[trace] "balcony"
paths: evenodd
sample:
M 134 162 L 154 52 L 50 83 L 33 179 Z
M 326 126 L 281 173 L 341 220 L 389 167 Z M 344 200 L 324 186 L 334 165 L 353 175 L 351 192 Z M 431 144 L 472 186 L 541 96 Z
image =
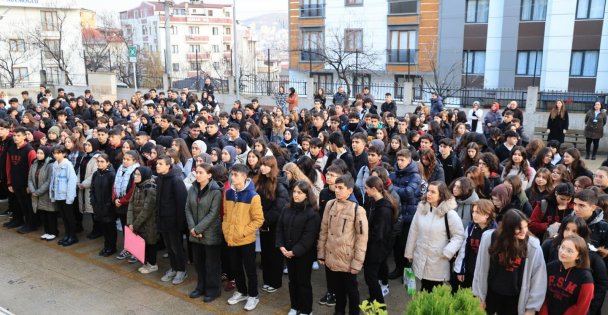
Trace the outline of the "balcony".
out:
M 387 63 L 396 64 L 417 64 L 417 50 L 413 49 L 388 49 L 387 52 Z
M 195 35 L 186 35 L 186 41 L 189 42 L 208 42 L 209 40 L 209 36 Z
M 315 50 L 304 50 L 300 52 L 300 61 L 307 62 L 311 61 L 314 62 L 318 62 L 322 61 L 322 54 L 323 50 L 317 49 L 313 49 Z
M 320 3 L 322 4 L 304 4 L 300 6 L 300 17 L 305 18 L 318 18 L 325 17 L 325 3 Z
M 396 15 L 417 14 L 418 12 L 418 0 L 389 0 L 389 10 L 388 15 Z
M 198 58 L 198 60 L 205 60 L 209 59 L 209 54 L 207 53 L 198 53 L 198 56 L 197 55 L 196 53 L 187 53 L 187 55 L 186 56 L 188 61 L 196 61 L 197 59 Z
M 232 42 L 232 38 L 233 39 L 231 35 L 224 35 L 223 37 L 223 41 L 224 43 L 231 42 Z

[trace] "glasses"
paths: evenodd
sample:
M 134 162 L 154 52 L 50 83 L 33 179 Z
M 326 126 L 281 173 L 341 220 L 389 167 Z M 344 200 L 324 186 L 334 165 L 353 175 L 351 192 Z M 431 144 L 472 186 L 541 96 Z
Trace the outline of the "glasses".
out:
M 141 175 L 142 174 L 134 173 L 134 176 L 136 176 L 140 177 Z
M 558 249 L 561 251 L 562 251 L 568 254 L 572 255 L 577 253 L 576 250 L 562 246 L 560 245 Z

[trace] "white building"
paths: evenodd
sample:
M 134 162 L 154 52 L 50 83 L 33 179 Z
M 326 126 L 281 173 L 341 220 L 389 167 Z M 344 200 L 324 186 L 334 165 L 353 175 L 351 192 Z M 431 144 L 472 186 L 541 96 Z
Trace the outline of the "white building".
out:
M 222 78 L 230 74 L 231 66 L 231 52 L 233 45 L 232 22 L 232 5 L 203 3 L 199 1 L 177 3 L 170 7 L 171 47 L 168 48 L 171 53 L 171 59 L 172 79 L 177 80 L 197 76 L 197 68 L 201 75 L 207 75 L 217 78 Z M 144 1 L 138 7 L 119 13 L 124 36 L 131 45 L 135 45 L 140 49 L 160 54 L 164 65 L 166 48 L 165 33 L 165 1 Z
M 17 86 L 29 86 L 46 82 L 52 84 L 85 85 L 86 81 L 84 62 L 81 52 L 83 51 L 82 45 L 80 17 L 80 8 L 77 2 L 69 0 L 0 0 L 0 20 L 2 24 L 0 31 L 0 86 L 6 87 Z

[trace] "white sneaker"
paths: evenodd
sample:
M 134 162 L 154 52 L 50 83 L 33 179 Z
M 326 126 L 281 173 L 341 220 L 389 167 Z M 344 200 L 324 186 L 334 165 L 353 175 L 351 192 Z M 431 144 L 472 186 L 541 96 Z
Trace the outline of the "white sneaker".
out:
M 319 265 L 317 261 L 314 261 L 312 265 L 312 269 L 315 270 L 319 270 Z
M 273 293 L 277 291 L 278 289 L 271 286 L 267 286 L 266 290 L 265 291 L 269 293 Z
M 56 236 L 52 234 L 48 234 L 47 238 L 45 239 L 48 241 L 54 240 L 56 237 Z
M 283 274 L 288 274 L 288 268 L 286 265 L 283 270 Z
M 148 263 L 146 263 L 146 264 L 138 269 L 140 273 L 144 274 L 148 274 L 158 270 L 158 266 L 156 265 L 152 265 Z
M 261 289 L 264 291 L 268 291 L 267 290 L 269 286 L 265 284 L 264 284 Z
M 240 302 L 244 301 L 248 299 L 248 296 L 244 295 L 237 291 L 233 293 L 232 297 L 230 297 L 227 301 L 228 304 L 230 305 L 234 305 Z
M 254 310 L 257 306 L 259 302 L 259 298 L 257 297 L 248 297 L 247 300 L 246 305 L 245 303 L 244 309 L 248 311 Z
M 177 272 L 171 269 L 169 269 L 161 279 L 162 282 L 167 282 L 172 281 L 175 276 L 176 276 Z
M 46 240 L 48 238 L 49 234 L 46 233 L 40 236 L 41 241 L 42 240 Z
M 298 311 L 294 309 L 290 309 L 287 315 L 297 315 L 298 313 Z

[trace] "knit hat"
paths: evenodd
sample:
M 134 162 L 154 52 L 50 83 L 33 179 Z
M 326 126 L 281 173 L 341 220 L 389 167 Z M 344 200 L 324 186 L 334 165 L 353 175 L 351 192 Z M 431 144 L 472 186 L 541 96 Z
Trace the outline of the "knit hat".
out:
M 381 150 L 383 153 L 385 149 L 385 144 L 382 140 L 378 139 L 373 139 L 370 144 L 371 145 L 369 146 L 374 145 L 378 146 Z
M 151 169 L 149 167 L 143 166 L 141 166 L 136 169 L 139 170 L 139 171 L 141 175 L 141 183 L 151 178 L 152 178 L 153 173 Z
M 39 143 L 41 139 L 45 137 L 45 134 L 43 132 L 39 131 L 35 130 L 37 131 L 33 131 L 32 133 L 34 141 L 35 142 Z
M 196 145 L 201 151 L 202 152 L 206 152 L 207 150 L 207 146 L 205 142 L 201 140 L 195 140 L 192 145 Z
M 166 148 L 171 148 L 173 139 L 173 137 L 169 136 L 160 136 L 157 138 L 157 142 L 160 146 L 161 145 Z
M 61 131 L 60 127 L 56 126 L 51 126 L 53 127 L 49 128 L 47 134 L 51 134 L 52 133 L 56 135 L 58 139 L 60 137 Z

